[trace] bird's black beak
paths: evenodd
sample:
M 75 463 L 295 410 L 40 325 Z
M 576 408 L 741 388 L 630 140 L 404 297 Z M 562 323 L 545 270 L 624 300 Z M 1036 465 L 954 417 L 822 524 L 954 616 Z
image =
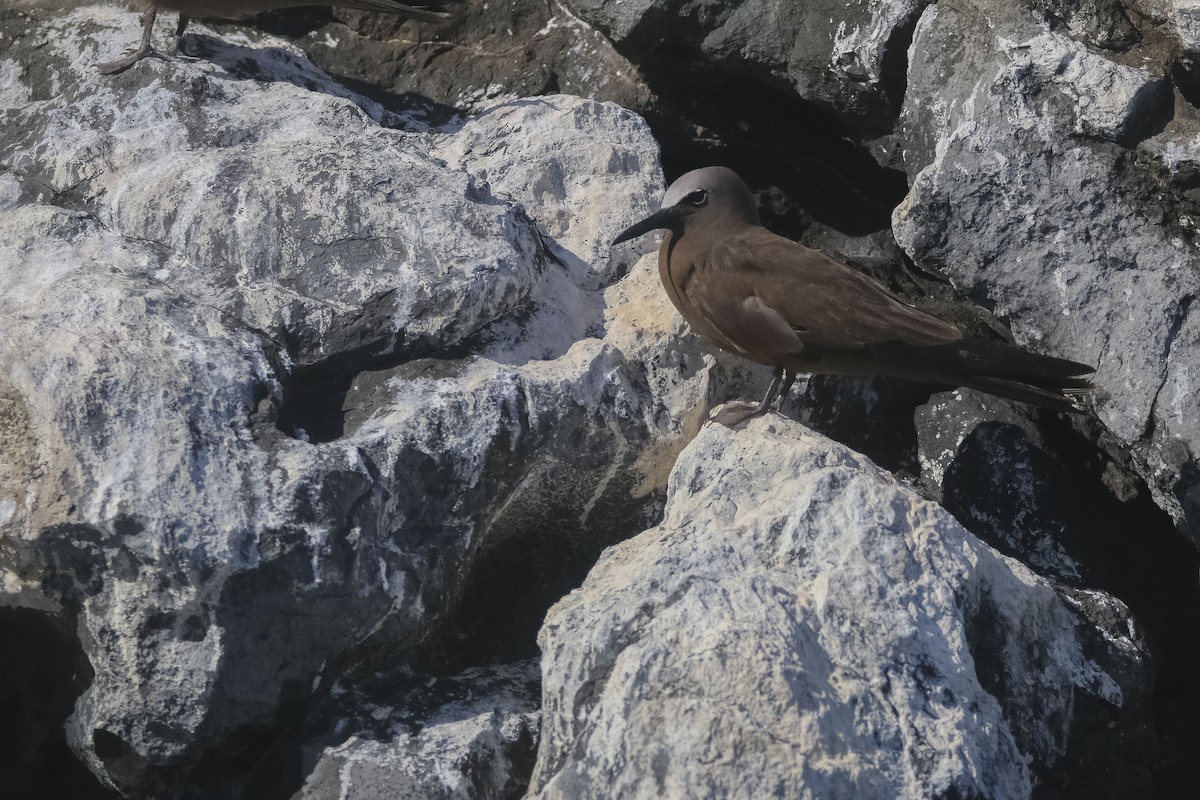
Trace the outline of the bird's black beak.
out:
M 664 208 L 647 218 L 631 226 L 618 235 L 613 242 L 613 246 L 637 237 L 653 230 L 673 227 L 675 221 L 681 217 L 683 210 L 677 206 Z

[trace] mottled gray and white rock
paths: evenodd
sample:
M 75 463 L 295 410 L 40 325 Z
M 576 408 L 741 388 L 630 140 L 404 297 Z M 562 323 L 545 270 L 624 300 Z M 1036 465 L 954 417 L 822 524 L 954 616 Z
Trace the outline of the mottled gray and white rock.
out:
M 326 737 L 331 743 L 309 745 L 305 768 L 307 778 L 294 800 L 505 800 L 519 795 L 524 788 L 538 740 L 539 666 L 535 661 L 515 665 L 473 669 L 452 678 L 423 680 L 418 688 L 393 699 L 361 691 L 333 693 L 344 714 Z
M 981 7 L 940 5 L 928 7 L 917 26 L 901 128 L 905 163 L 913 182 L 910 194 L 893 214 L 897 241 L 919 265 L 943 271 L 1010 322 L 1018 342 L 1097 366 L 1095 408 L 1105 425 L 1141 458 L 1140 472 L 1182 528 L 1197 536 L 1197 486 L 1188 474 L 1198 441 L 1190 410 L 1188 369 L 1198 356 L 1189 311 L 1200 284 L 1189 200 L 1171 182 L 1161 156 L 1136 154 L 1127 147 L 1165 125 L 1174 102 L 1169 85 L 1153 73 L 1164 65 L 1133 68 L 1049 28 L 1047 22 L 1007 3 Z M 1173 147 L 1159 138 L 1152 149 L 1186 158 L 1182 141 Z
M 691 46 L 729 71 L 749 75 L 765 83 L 786 85 L 803 99 L 821 105 L 862 131 L 882 133 L 895 115 L 896 90 L 902 87 L 903 53 L 907 45 L 906 31 L 923 4 L 920 0 L 884 3 L 834 0 L 798 3 L 787 0 L 754 0 L 733 4 L 711 0 L 565 0 L 575 13 L 607 34 L 622 51 L 638 62 L 641 52 L 662 42 Z M 678 64 L 680 77 L 686 74 L 686 62 Z
M 1164 4 L 1167 9 L 1168 17 L 1178 36 L 1185 51 L 1191 53 L 1200 53 L 1200 3 L 1195 0 L 1165 0 Z
M 207 59 L 147 60 L 117 78 L 96 76 L 91 64 L 137 38 L 136 14 L 90 6 L 56 17 L 9 15 L 24 68 L 8 69 L 0 144 L 0 366 L 0 437 L 14 446 L 0 455 L 3 603 L 52 611 L 76 628 L 96 676 L 68 723 L 71 745 L 98 775 L 127 794 L 166 797 L 185 791 L 191 770 L 237 769 L 233 743 L 268 734 L 278 715 L 339 677 L 344 653 L 375 647 L 409 660 L 422 657 L 498 547 L 520 537 L 598 547 L 652 523 L 673 456 L 697 427 L 713 378 L 708 352 L 679 331 L 648 260 L 632 266 L 650 241 L 607 255 L 606 237 L 650 208 L 661 182 L 656 145 L 641 119 L 615 106 L 560 96 L 495 109 L 476 121 L 438 129 L 418 114 L 399 116 L 344 90 L 281 39 L 196 28 Z M 584 558 L 560 575 L 546 604 L 583 575 Z
M 610 236 L 657 205 L 659 148 L 638 116 L 610 105 L 554 95 L 492 106 L 495 97 L 563 88 L 616 98 L 675 124 L 663 148 L 676 167 L 697 155 L 681 142 L 760 154 L 776 172 L 804 173 L 787 155 L 803 150 L 825 194 L 848 163 L 846 137 L 890 131 L 901 96 L 905 45 L 922 3 L 571 2 L 581 15 L 611 29 L 664 95 L 561 3 L 480 4 L 450 42 L 352 12 L 311 30 L 299 43 L 345 81 L 315 67 L 294 43 L 241 26 L 194 26 L 184 48 L 201 59 L 148 60 L 123 75 L 100 79 L 91 67 L 137 40 L 137 15 L 102 5 L 50 13 L 22 0 L 0 11 L 0 605 L 33 608 L 76 637 L 96 676 L 68 722 L 71 745 L 97 774 L 129 796 L 247 797 L 293 738 L 308 798 L 333 793 L 514 793 L 528 775 L 534 705 L 466 665 L 525 659 L 545 607 L 580 582 L 600 549 L 659 521 L 668 472 L 712 401 L 760 391 L 764 370 L 716 354 L 690 336 L 659 288 L 648 238 L 609 252 Z M 754 777 L 799 766 L 820 786 L 915 795 L 935 785 L 1008 797 L 1108 780 L 1108 796 L 1143 795 L 1145 667 L 1126 607 L 1096 589 L 1102 575 L 1148 584 L 1173 552 L 1138 536 L 1146 503 L 1077 430 L 1001 406 L 936 398 L 911 421 L 921 395 L 870 381 L 811 382 L 796 413 L 924 481 L 990 542 L 1073 587 L 1061 593 L 974 541 L 939 511 L 901 492 L 854 454 L 772 419 L 734 435 L 711 430 L 682 462 L 705 486 L 681 490 L 653 548 L 642 538 L 609 554 L 587 592 L 654 549 L 681 574 L 640 573 L 569 633 L 587 646 L 627 605 L 657 619 L 640 642 L 597 646 L 632 671 L 643 653 L 663 660 L 558 698 L 542 775 L 552 795 L 625 747 L 651 795 L 712 755 L 740 760 Z M 1148 308 L 1175 290 L 1184 309 L 1191 261 L 1164 273 L 1165 254 L 1190 248 L 1185 214 L 1176 214 L 1181 244 L 1165 247 L 1153 192 L 1182 208 L 1197 168 L 1194 122 L 1181 113 L 1159 131 L 1172 100 L 1160 60 L 1141 58 L 1116 0 L 985 6 L 999 29 L 926 13 L 913 50 L 905 115 L 892 150 L 917 180 L 899 227 L 908 252 L 1008 315 L 1022 341 L 1077 357 L 1170 347 L 1166 368 L 1105 361 L 1102 418 L 1121 435 L 1153 426 L 1153 440 L 1132 439 L 1163 500 L 1191 459 L 1190 315 L 1164 334 Z M 754 476 L 737 513 L 795 519 L 793 483 L 828 474 L 860 490 L 855 508 L 835 512 L 834 490 L 813 490 L 805 524 L 731 538 L 742 517 L 702 536 L 693 497 L 713 497 L 729 464 Z M 718 716 L 700 700 L 659 720 L 616 696 L 668 684 L 726 657 L 709 699 L 731 700 Z M 1067 288 L 1095 284 L 1060 316 L 1041 228 L 1092 215 L 1095 227 L 1049 232 L 1066 265 L 1092 235 L 1110 273 L 1062 272 Z M 842 218 L 876 228 L 874 206 L 890 208 L 900 189 L 854 193 Z M 1127 503 L 1075 514 L 1079 473 Z M 363 661 L 394 665 L 399 695 L 366 696 Z M 1146 607 L 1161 618 L 1178 609 L 1185 558 Z M 1086 559 L 1074 547 L 1102 514 L 1101 540 L 1130 543 Z M 772 435 L 790 442 L 764 464 L 728 455 Z M 1190 650 L 1183 623 L 1165 627 L 1177 675 Z M 819 547 L 763 550 L 804 528 Z M 416 708 L 415 680 L 452 673 Z M 694 625 L 700 600 L 737 611 Z M 678 749 L 647 754 L 665 730 L 680 732 Z M 859 255 L 893 264 L 883 235 Z M 784 747 L 778 740 L 778 719 L 807 726 Z M 402 92 L 416 90 L 480 114 L 468 116 Z M 1112 316 L 1109 328 L 1081 320 L 1089 306 Z M 883 596 L 836 590 L 851 579 Z M 795 97 L 833 110 L 845 130 Z M 795 142 L 824 125 L 819 147 Z M 565 720 L 576 701 L 594 716 Z M 464 696 L 433 697 L 456 681 Z M 1013 489 L 984 495 L 989 478 Z M 1113 347 L 1092 346 L 1111 327 Z
M 734 431 L 710 425 L 679 455 L 662 524 L 607 551 L 581 588 L 552 608 L 539 640 L 543 650 L 543 737 L 530 795 L 537 798 L 638 797 L 1029 797 L 1041 774 L 1072 757 L 1079 714 L 1093 701 L 1108 709 L 1112 722 L 1124 712 L 1143 713 L 1148 685 L 1142 645 L 1126 626 L 1094 627 L 1044 579 L 979 542 L 941 508 L 919 498 L 855 452 L 775 415 Z M 1132 754 L 1112 728 L 1107 739 L 1086 744 Z M 1104 598 L 1119 619 L 1129 619 L 1119 602 Z

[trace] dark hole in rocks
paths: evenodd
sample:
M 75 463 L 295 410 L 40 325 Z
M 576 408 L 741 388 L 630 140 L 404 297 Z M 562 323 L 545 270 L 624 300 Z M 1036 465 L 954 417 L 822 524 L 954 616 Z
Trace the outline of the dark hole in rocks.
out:
M 286 682 L 281 690 L 278 711 L 271 726 L 242 726 L 216 746 L 207 750 L 190 771 L 186 783 L 196 789 L 202 797 L 226 800 L 289 800 L 301 787 L 304 780 L 301 745 L 307 730 L 303 723 L 305 714 L 309 709 L 310 691 L 298 682 Z
M 425 671 L 447 675 L 480 664 L 508 663 L 538 656 L 537 636 L 549 607 L 581 584 L 606 547 L 634 536 L 659 522 L 665 502 L 665 493 L 652 492 L 635 500 L 640 475 L 627 467 L 610 476 L 600 493 L 588 500 L 587 493 L 599 488 L 598 482 L 619 455 L 612 440 L 598 437 L 594 429 L 579 425 L 573 428 L 547 427 L 525 433 L 526 447 L 531 440 L 559 466 L 539 476 L 528 474 L 521 450 L 498 446 L 495 473 L 511 476 L 512 491 L 524 493 L 506 504 L 505 513 L 491 516 L 490 545 L 473 557 L 458 604 L 440 626 L 427 658 L 417 667 Z
M 893 473 L 915 477 L 919 473 L 917 432 L 914 423 L 914 409 L 927 402 L 931 394 L 945 388 L 915 383 L 901 379 L 819 375 L 812 377 L 802 391 L 782 408 L 783 412 L 811 428 L 868 456 L 881 467 Z
M 905 22 L 894 30 L 886 44 L 880 67 L 880 84 L 889 103 L 898 116 L 907 90 L 908 50 L 911 45 L 916 28 L 925 8 L 918 6 Z
M 354 410 L 346 407 L 347 397 L 357 378 L 365 373 L 383 373 L 414 360 L 412 353 L 400 350 L 382 355 L 361 357 L 346 353 L 312 364 L 298 367 L 282 379 L 283 395 L 276 418 L 276 427 L 289 436 L 315 443 L 334 441 L 345 434 L 347 413 Z M 470 355 L 472 343 L 460 343 L 454 347 L 442 349 L 433 354 L 437 362 L 453 364 Z
M 0 791 L 5 800 L 57 800 L 62 797 L 83 800 L 114 800 L 118 796 L 100 784 L 67 746 L 64 724 L 78 697 L 93 679 L 93 672 L 76 638 L 61 621 L 49 614 L 28 609 L 0 607 Z
M 826 111 L 783 90 L 714 68 L 701 53 L 686 45 L 658 42 L 639 61 L 648 82 L 662 101 L 660 105 L 641 110 L 661 144 L 663 165 L 668 181 L 691 169 L 719 163 L 735 169 L 755 191 L 776 187 L 814 219 L 852 236 L 889 228 L 891 211 L 907 193 L 907 179 L 903 172 L 880 166 L 866 149 L 855 143 L 853 133 Z M 768 206 L 767 214 L 794 216 Z M 779 231 L 787 234 L 794 224 Z
M 315 443 L 334 441 L 342 436 L 344 425 L 343 403 L 357 370 L 348 370 L 338 361 L 327 361 L 296 368 L 282 380 L 283 395 L 276 421 L 278 429 L 289 436 Z
M 123 740 L 115 734 L 103 729 L 94 729 L 92 739 L 93 750 L 100 759 L 106 760 L 122 758 L 129 754 L 129 748 Z
M 453 673 L 475 665 L 501 663 L 538 656 L 537 634 L 550 607 L 569 592 L 580 586 L 604 549 L 652 524 L 640 516 L 618 534 L 596 530 L 577 530 L 563 535 L 573 520 L 546 530 L 532 531 L 504 542 L 478 556 L 459 604 L 443 626 L 438 642 L 431 650 L 428 668 L 441 673 Z
M 385 371 L 419 358 L 457 359 L 467 356 L 477 344 L 477 338 L 469 337 L 444 348 L 430 342 L 405 341 L 403 332 L 395 332 L 393 320 L 396 314 L 394 289 L 369 298 L 359 309 L 333 321 L 327 331 L 313 326 L 284 333 L 281 347 L 286 349 L 290 361 L 295 365 L 289 373 L 281 377 L 282 397 L 275 418 L 276 427 L 286 435 L 316 443 L 336 440 L 345 433 L 346 399 L 356 376 L 364 372 Z M 414 307 L 410 313 L 421 314 L 420 307 Z
M 1169 73 L 1175 87 L 1184 100 L 1194 108 L 1200 108 L 1200 67 L 1193 58 L 1184 56 L 1174 62 Z
M 1200 657 L 1200 554 L 1179 536 L 1171 519 L 1155 505 L 1146 486 L 1130 474 L 1114 479 L 1116 467 L 1095 445 L 1100 436 L 1093 423 L 1045 413 L 1038 417 L 1046 451 L 1024 445 L 1019 429 L 999 423 L 983 424 L 965 439 L 943 482 L 943 505 L 970 530 L 999 551 L 1036 565 L 1035 551 L 1052 541 L 1077 565 L 1077 575 L 1058 573 L 1052 577 L 1073 587 L 1103 590 L 1125 602 L 1145 632 L 1157 668 L 1151 701 L 1157 754 L 1138 727 L 1152 724 L 1148 720 L 1114 718 L 1113 711 L 1087 707 L 1076 715 L 1076 728 L 1060 770 L 1042 777 L 1036 797 L 1190 797 L 1200 782 L 1200 764 L 1195 757 L 1199 744 L 1194 721 L 1200 713 L 1200 687 L 1193 678 Z M 1026 471 L 1037 478 L 1034 496 L 1012 489 Z M 1013 539 L 1010 523 L 1016 518 L 1036 534 L 1029 541 Z M 980 647 L 978 667 L 986 674 L 986 647 Z M 1016 463 L 1019 474 L 1005 471 L 1004 463 Z

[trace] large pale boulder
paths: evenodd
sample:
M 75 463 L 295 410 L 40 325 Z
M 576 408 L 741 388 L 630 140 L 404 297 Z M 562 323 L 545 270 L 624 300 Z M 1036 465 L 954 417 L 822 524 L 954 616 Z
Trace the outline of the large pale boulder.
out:
M 540 637 L 543 654 L 543 741 L 530 795 L 539 798 L 786 796 L 824 798 L 1028 797 L 1048 773 L 1073 774 L 1075 788 L 1105 756 L 1142 759 L 1141 767 L 1108 770 L 1104 780 L 1133 796 L 1145 790 L 1147 750 L 1136 720 L 1145 713 L 1148 686 L 1144 652 L 1121 603 L 1098 594 L 1060 594 L 1048 581 L 984 545 L 941 508 L 923 500 L 855 452 L 780 417 L 767 417 L 736 432 L 710 425 L 679 455 L 662 524 L 608 550 L 581 587 L 552 608 Z

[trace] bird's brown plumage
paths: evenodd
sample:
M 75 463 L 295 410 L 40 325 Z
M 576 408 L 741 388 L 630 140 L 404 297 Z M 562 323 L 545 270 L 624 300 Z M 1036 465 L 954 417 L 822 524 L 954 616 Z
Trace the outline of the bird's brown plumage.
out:
M 1087 365 L 1033 353 L 1011 345 L 966 337 L 956 325 L 912 306 L 865 275 L 821 253 L 767 231 L 759 221 L 752 195 L 734 172 L 723 168 L 706 168 L 683 176 L 670 187 L 660 212 L 617 237 L 620 242 L 659 227 L 667 229 L 659 253 L 659 275 L 673 304 L 695 330 L 726 350 L 776 368 L 777 379 L 763 405 L 772 403 L 781 375 L 799 372 L 890 376 L 950 386 L 963 386 L 1060 410 L 1076 409 L 1069 396 L 1092 388 L 1083 376 L 1094 371 Z

